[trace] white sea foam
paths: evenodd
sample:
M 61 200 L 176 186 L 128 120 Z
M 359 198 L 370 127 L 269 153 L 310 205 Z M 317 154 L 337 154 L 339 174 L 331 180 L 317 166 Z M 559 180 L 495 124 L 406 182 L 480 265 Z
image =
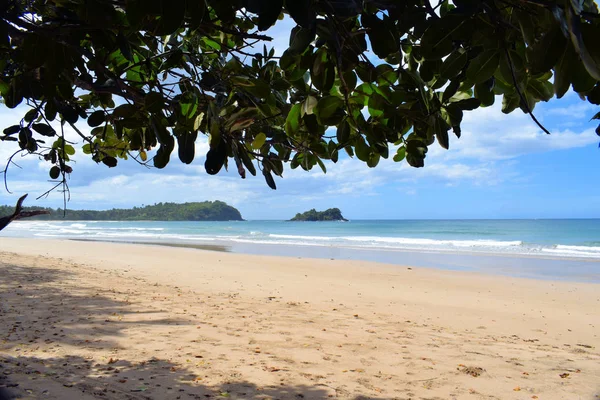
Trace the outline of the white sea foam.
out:
M 76 238 L 99 240 L 181 242 L 192 243 L 212 242 L 227 243 L 245 243 L 261 245 L 312 246 L 355 249 L 367 249 L 371 251 L 402 251 L 492 254 L 560 258 L 580 258 L 600 260 L 600 246 L 525 243 L 519 240 L 477 239 L 478 234 L 463 239 L 459 231 L 453 239 L 452 232 L 444 232 L 444 239 L 431 238 L 426 234 L 421 237 L 407 237 L 400 234 L 396 236 L 378 236 L 377 228 L 368 231 L 376 234 L 353 235 L 354 229 L 316 230 L 299 229 L 297 236 L 282 228 L 276 228 L 270 233 L 271 223 L 252 226 L 252 230 L 230 226 L 196 225 L 192 223 L 177 224 L 154 222 L 134 222 L 84 221 L 17 221 L 9 227 L 13 235 L 31 237 Z M 417 233 L 408 232 L 407 235 Z
M 301 240 L 332 240 L 341 239 L 337 237 L 313 236 L 290 235 L 278 234 L 269 234 L 269 237 L 276 238 L 284 239 Z
M 567 257 L 597 258 L 600 258 L 600 247 L 588 246 L 576 246 L 562 245 L 558 245 L 553 248 L 543 248 L 541 249 L 543 253 L 547 253 L 558 256 Z
M 593 252 L 600 253 L 600 247 L 594 246 L 576 246 L 562 245 L 558 245 L 557 244 L 556 249 L 560 250 L 575 251 Z

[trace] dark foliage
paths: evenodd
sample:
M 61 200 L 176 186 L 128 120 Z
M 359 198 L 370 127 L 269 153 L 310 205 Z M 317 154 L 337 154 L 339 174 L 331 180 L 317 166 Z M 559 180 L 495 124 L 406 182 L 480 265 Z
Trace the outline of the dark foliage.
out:
M 340 210 L 337 208 L 331 208 L 324 211 L 319 212 L 314 209 L 312 209 L 303 213 L 299 213 L 290 221 L 348 221 L 342 215 Z
M 98 163 L 112 168 L 128 156 L 162 169 L 169 163 L 177 143 L 179 160 L 187 165 L 196 157 L 194 144 L 199 134 L 209 136 L 210 146 L 204 167 L 209 174 L 216 174 L 232 163 L 242 178 L 260 171 L 270 188 L 276 189 L 274 175 L 283 176 L 284 164 L 309 170 L 317 165 L 325 172 L 324 160 L 337 161 L 342 151 L 374 168 L 383 157 L 422 168 L 429 146 L 436 142 L 445 149 L 450 145 L 450 131 L 460 138 L 463 113 L 491 105 L 500 97 L 504 114 L 520 108 L 545 130 L 532 113 L 536 103 L 562 97 L 570 88 L 591 104 L 600 104 L 600 16 L 593 0 L 440 0 L 432 4 L 429 0 L 276 0 L 70 0 L 5 0 L 0 7 L 0 91 L 5 107 L 14 108 L 23 103 L 30 107 L 18 125 L 6 127 L 0 140 L 17 142 L 21 152 L 35 154 L 49 162 L 49 176 L 64 184 L 72 169 L 71 158 L 78 150 L 64 139 L 63 126 L 71 126 L 83 140 L 82 151 Z M 287 15 L 297 24 L 289 33 L 289 46 L 279 58 L 270 47 L 271 37 L 262 33 Z

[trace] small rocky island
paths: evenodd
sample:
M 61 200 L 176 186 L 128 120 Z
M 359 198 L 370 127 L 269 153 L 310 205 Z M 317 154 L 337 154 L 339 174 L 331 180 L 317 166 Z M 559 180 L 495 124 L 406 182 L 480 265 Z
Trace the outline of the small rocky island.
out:
M 317 211 L 314 209 L 312 209 L 303 213 L 299 213 L 293 218 L 289 221 L 349 221 L 343 217 L 340 210 L 337 208 L 331 208 L 324 211 Z

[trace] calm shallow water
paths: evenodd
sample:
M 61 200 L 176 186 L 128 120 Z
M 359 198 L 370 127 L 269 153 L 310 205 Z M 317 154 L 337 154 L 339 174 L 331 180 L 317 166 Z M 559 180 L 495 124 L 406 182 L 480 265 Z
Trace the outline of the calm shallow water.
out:
M 372 221 L 326 222 L 247 221 L 239 222 L 160 222 L 18 221 L 9 226 L 2 234 L 20 237 L 59 238 L 137 242 L 169 243 L 187 245 L 215 245 L 233 252 L 325 258 L 360 259 L 399 264 L 465 270 L 476 269 L 511 275 L 565 279 L 600 281 L 600 220 L 391 220 Z

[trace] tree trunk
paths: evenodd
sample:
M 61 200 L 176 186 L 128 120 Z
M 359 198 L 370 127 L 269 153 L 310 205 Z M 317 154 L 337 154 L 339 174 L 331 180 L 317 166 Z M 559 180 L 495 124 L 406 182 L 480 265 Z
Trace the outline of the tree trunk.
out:
M 49 211 L 22 211 L 22 204 L 28 194 L 25 194 L 18 200 L 15 208 L 15 212 L 11 215 L 0 218 L 0 231 L 4 229 L 7 226 L 13 221 L 19 219 L 32 217 L 38 215 L 49 214 Z

